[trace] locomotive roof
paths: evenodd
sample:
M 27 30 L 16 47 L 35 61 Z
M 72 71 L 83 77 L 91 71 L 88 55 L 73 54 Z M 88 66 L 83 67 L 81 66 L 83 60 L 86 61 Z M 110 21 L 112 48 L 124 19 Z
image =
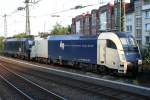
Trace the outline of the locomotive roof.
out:
M 117 32 L 117 34 L 116 32 L 117 36 L 121 38 L 122 37 L 133 37 L 130 32 Z
M 79 34 L 76 34 L 72 35 L 51 35 L 46 38 L 49 40 L 75 40 L 88 39 L 96 39 L 98 36 L 97 35 L 93 36 L 86 36 Z
M 10 39 L 9 39 L 4 40 L 8 42 L 9 41 L 13 42 L 14 41 L 27 41 L 29 39 L 27 38 L 12 38 Z

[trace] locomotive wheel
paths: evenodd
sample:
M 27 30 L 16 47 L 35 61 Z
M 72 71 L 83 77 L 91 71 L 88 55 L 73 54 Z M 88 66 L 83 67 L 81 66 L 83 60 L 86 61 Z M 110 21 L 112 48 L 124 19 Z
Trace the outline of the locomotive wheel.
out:
M 98 70 L 101 74 L 102 73 L 106 72 L 106 67 L 102 65 L 103 66 L 98 66 Z

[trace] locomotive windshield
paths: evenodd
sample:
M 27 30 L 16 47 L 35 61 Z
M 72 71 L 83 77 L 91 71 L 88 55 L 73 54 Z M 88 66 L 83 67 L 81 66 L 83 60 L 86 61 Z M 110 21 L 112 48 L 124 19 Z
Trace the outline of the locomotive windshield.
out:
M 136 41 L 133 37 L 127 37 L 129 38 L 125 37 L 121 37 L 120 39 L 123 45 L 124 50 L 127 52 L 139 52 L 138 47 Z
M 124 37 L 119 39 L 121 40 L 121 41 L 124 46 L 137 46 L 135 39 L 132 37 L 127 37 L 129 38 Z
M 122 43 L 125 54 L 127 61 L 132 61 L 130 62 L 134 61 L 133 62 L 136 60 L 141 59 L 141 55 L 136 41 L 132 35 L 126 33 L 126 35 L 124 32 L 123 36 L 121 33 L 119 34 L 121 42 Z

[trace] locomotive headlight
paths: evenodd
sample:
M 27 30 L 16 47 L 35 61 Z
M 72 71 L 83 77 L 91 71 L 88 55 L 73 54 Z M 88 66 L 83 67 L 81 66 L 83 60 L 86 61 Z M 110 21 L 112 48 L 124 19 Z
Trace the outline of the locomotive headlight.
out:
M 142 60 L 138 60 L 138 64 L 142 64 Z

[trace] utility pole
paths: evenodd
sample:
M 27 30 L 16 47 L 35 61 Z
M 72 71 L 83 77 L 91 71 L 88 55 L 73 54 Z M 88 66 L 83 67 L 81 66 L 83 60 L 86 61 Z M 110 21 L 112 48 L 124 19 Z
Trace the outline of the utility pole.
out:
M 25 0 L 26 8 L 25 6 L 26 12 L 26 23 L 25 34 L 31 35 L 30 34 L 31 30 L 30 29 L 30 23 L 29 10 L 29 0 Z
M 2 17 L 4 17 L 4 32 L 6 38 L 7 36 L 7 15 L 6 14 Z
M 46 23 L 45 21 L 44 24 L 44 32 L 45 34 Z
M 120 6 L 121 4 L 120 8 L 121 6 L 121 24 L 120 31 L 126 31 L 124 30 L 125 24 L 124 26 L 125 22 L 125 0 L 121 0 Z
M 29 34 L 31 34 L 30 23 L 30 16 L 29 3 L 36 4 L 40 2 L 42 0 L 25 0 L 24 4 L 25 2 L 25 7 L 18 7 L 18 10 L 22 10 L 26 9 L 26 21 L 25 34 L 31 35 Z

